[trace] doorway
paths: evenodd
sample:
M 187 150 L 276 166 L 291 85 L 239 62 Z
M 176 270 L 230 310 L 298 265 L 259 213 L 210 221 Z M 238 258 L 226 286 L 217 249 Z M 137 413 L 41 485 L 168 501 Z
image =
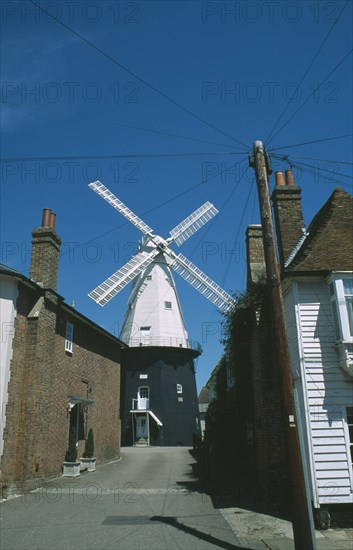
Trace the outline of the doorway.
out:
M 141 438 L 147 439 L 148 437 L 148 428 L 147 417 L 145 416 L 137 416 L 136 421 L 136 438 L 137 440 Z
M 138 388 L 137 402 L 137 406 L 138 410 L 147 410 L 149 407 L 149 387 L 146 386 L 142 386 Z

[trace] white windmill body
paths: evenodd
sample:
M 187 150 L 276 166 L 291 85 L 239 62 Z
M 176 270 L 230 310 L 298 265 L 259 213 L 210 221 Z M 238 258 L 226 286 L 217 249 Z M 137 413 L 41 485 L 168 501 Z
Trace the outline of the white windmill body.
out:
M 198 409 L 194 364 L 194 360 L 201 352 L 200 345 L 189 340 L 184 321 L 172 272 L 175 271 L 220 309 L 226 311 L 234 304 L 234 299 L 185 257 L 174 252 L 170 246 L 173 241 L 179 246 L 218 213 L 211 203 L 207 202 L 174 228 L 166 240 L 159 236 L 101 183 L 97 181 L 88 185 L 141 231 L 144 236 L 138 251 L 133 258 L 89 294 L 102 307 L 130 282 L 133 282 L 120 337 L 129 346 L 123 353 L 121 390 L 122 414 L 122 444 L 191 445 L 194 434 L 199 435 Z
M 130 346 L 143 345 L 188 347 L 188 337 L 174 280 L 168 260 L 161 252 L 146 269 L 136 277 L 131 290 L 125 317 L 120 334 L 120 339 Z

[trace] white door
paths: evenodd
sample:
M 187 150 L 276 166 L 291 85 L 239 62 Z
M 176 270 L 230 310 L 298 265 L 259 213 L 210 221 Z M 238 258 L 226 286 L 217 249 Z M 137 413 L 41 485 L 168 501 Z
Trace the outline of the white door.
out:
M 145 386 L 143 386 L 138 388 L 138 393 L 137 397 L 138 403 L 138 410 L 145 410 L 149 408 L 149 387 Z
M 137 416 L 136 421 L 136 439 L 142 438 L 146 438 L 146 440 L 148 436 L 147 419 L 145 416 Z
M 144 326 L 140 327 L 140 343 L 142 343 L 142 345 L 149 345 L 150 343 L 150 333 L 151 327 L 149 326 Z

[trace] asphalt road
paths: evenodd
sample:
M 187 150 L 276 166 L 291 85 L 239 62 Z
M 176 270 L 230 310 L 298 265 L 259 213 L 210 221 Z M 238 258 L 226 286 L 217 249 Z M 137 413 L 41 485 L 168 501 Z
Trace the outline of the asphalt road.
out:
M 179 447 L 175 448 L 146 447 L 142 448 L 123 448 L 121 461 L 97 467 L 95 472 L 82 474 L 76 478 L 57 478 L 28 494 L 4 502 L 1 506 L 1 535 L 0 546 L 2 550 L 109 549 L 145 549 L 156 550 L 183 549 L 187 550 L 200 549 L 205 550 L 219 548 L 234 550 L 241 546 L 234 533 L 219 511 L 213 507 L 211 498 L 204 492 L 194 473 L 194 461 L 187 448 Z

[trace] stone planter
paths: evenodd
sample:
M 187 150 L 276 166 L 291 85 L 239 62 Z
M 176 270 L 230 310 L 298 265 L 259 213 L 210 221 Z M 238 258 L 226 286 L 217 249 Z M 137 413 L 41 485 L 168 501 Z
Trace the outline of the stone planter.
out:
M 86 470 L 89 472 L 95 471 L 96 469 L 96 458 L 90 457 L 82 457 L 84 458 L 80 458 L 81 470 Z
M 63 462 L 63 472 L 62 476 L 65 477 L 76 477 L 80 475 L 80 466 L 81 466 L 80 462 Z

